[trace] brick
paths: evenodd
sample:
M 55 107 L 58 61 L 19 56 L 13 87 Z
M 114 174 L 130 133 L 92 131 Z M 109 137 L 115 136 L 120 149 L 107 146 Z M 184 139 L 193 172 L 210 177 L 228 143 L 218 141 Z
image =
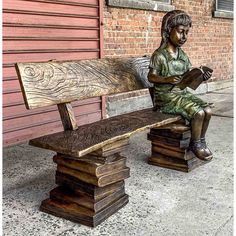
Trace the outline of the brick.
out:
M 193 22 L 193 26 L 190 32 L 188 42 L 183 48 L 190 58 L 191 61 L 194 66 L 207 65 L 213 68 L 214 72 L 214 77 L 212 80 L 232 79 L 233 75 L 233 23 L 232 19 L 212 18 L 213 0 L 197 1 L 174 0 L 176 1 L 172 1 L 175 8 L 184 10 L 191 15 Z M 104 57 L 127 57 L 134 56 L 151 55 L 155 49 L 159 46 L 161 40 L 160 33 L 162 17 L 166 13 L 153 11 L 125 8 L 107 7 L 104 2 Z M 123 3 L 126 1 L 118 1 Z M 148 20 L 151 18 L 150 23 Z

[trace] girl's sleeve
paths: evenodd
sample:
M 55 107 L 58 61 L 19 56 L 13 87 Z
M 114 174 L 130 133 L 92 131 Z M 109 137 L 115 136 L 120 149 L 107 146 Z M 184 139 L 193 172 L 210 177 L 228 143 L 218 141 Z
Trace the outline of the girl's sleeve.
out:
M 187 56 L 187 62 L 186 66 L 187 68 L 186 69 L 188 70 L 192 68 L 193 67 L 191 63 L 189 58 Z
M 149 68 L 151 68 L 155 70 L 157 74 L 160 74 L 162 67 L 162 54 L 158 53 L 156 53 L 154 52 L 152 56 L 151 56 Z

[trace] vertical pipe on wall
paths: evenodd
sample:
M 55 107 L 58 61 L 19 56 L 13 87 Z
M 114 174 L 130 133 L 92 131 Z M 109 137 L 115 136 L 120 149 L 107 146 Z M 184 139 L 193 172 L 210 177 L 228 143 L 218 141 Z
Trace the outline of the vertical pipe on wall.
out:
M 104 26 L 103 19 L 103 1 L 105 0 L 98 0 L 99 2 L 99 22 L 100 20 L 99 24 L 100 38 L 100 58 L 103 58 L 104 54 L 103 45 L 104 40 L 103 31 L 104 29 L 103 24 Z

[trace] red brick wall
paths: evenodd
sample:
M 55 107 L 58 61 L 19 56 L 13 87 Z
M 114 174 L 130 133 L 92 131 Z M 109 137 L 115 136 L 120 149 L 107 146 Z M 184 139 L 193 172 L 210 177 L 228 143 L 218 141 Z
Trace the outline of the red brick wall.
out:
M 212 18 L 213 0 L 196 1 L 190 0 L 186 1 L 182 0 L 173 0 L 172 3 L 177 8 L 185 11 L 192 17 L 193 25 L 187 42 L 183 48 L 188 55 L 191 61 L 194 66 L 207 65 L 214 69 L 212 80 L 221 80 L 232 79 L 233 75 L 233 19 Z M 160 32 L 161 22 L 164 12 L 159 12 L 131 9 L 109 7 L 108 8 L 104 2 L 104 57 L 123 57 L 136 56 L 151 55 L 154 50 L 159 46 L 161 38 L 160 37 Z

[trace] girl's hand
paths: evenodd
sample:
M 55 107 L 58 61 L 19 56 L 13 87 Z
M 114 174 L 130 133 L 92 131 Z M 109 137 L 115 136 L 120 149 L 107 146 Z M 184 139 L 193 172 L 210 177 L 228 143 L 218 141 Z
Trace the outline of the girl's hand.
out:
M 209 79 L 212 75 L 212 73 L 208 71 L 206 71 L 203 75 L 203 80 L 205 81 Z
M 166 82 L 174 85 L 179 83 L 181 80 L 181 76 L 171 76 L 166 78 Z

